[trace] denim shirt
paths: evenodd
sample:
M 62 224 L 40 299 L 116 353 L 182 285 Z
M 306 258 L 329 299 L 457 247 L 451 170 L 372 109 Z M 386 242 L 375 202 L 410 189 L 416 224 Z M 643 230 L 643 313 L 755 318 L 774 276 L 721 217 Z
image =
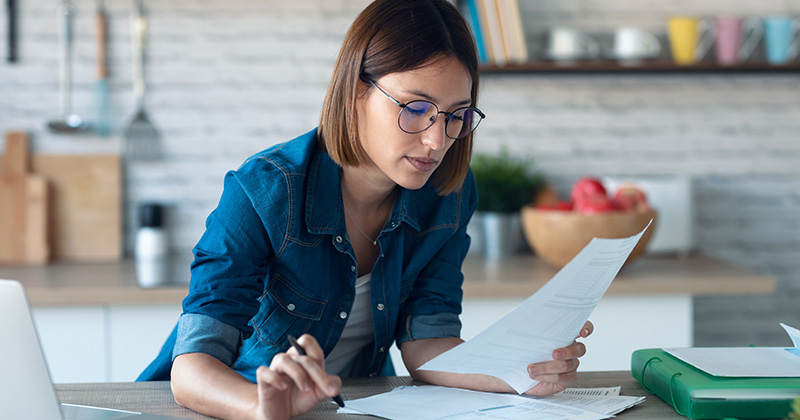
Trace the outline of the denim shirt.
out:
M 358 269 L 355 254 L 347 234 L 341 194 L 341 169 L 319 145 L 316 129 L 293 140 L 274 146 L 251 157 L 237 170 L 226 174 L 220 205 L 207 218 L 206 231 L 194 249 L 190 287 L 178 325 L 156 361 L 138 379 L 164 379 L 174 357 L 186 353 L 198 352 L 210 354 L 254 382 L 257 367 L 269 364 L 275 354 L 289 350 L 287 335 L 313 334 L 327 356 L 338 342 L 354 300 Z M 461 190 L 440 197 L 431 182 L 417 190 L 402 189 L 387 222 L 377 239 L 381 252 L 371 271 L 371 301 L 375 342 L 359 354 L 354 376 L 374 376 L 382 372 L 392 343 L 417 339 L 459 336 L 463 276 L 460 269 L 470 242 L 465 230 L 478 202 L 471 171 Z

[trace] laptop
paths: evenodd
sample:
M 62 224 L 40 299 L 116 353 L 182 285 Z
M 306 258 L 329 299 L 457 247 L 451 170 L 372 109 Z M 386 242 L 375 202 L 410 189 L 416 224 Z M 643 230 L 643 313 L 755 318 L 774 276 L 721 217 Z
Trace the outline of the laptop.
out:
M 0 419 L 19 420 L 100 420 L 122 419 L 141 420 L 175 420 L 180 418 L 128 411 L 66 404 L 60 404 L 53 386 L 31 314 L 29 303 L 21 283 L 10 280 L 0 280 Z

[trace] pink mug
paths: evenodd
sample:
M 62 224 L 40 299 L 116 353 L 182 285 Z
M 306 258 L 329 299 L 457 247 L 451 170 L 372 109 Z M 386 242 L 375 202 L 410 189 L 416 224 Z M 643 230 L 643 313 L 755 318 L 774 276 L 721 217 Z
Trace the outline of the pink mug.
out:
M 719 63 L 725 65 L 731 65 L 745 61 L 751 56 L 757 45 L 763 35 L 763 30 L 760 20 L 754 17 L 749 17 L 745 18 L 737 17 L 720 16 L 714 19 L 717 31 L 717 37 L 715 46 L 716 58 Z

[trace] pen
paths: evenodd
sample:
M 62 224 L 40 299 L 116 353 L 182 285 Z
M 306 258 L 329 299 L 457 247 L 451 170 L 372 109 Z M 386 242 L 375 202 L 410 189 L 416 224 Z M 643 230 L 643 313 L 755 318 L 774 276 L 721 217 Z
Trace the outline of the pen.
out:
M 305 356 L 307 354 L 303 348 L 299 343 L 295 337 L 289 334 L 287 337 L 290 343 L 301 356 Z M 344 402 L 338 393 L 333 399 L 340 407 L 344 408 L 345 406 Z

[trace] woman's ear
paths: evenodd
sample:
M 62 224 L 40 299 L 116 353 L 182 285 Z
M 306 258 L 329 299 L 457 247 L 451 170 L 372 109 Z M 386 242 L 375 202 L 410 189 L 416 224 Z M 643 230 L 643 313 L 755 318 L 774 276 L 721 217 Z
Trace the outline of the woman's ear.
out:
M 370 83 L 359 78 L 357 82 L 357 99 L 361 99 L 365 98 L 371 87 Z

